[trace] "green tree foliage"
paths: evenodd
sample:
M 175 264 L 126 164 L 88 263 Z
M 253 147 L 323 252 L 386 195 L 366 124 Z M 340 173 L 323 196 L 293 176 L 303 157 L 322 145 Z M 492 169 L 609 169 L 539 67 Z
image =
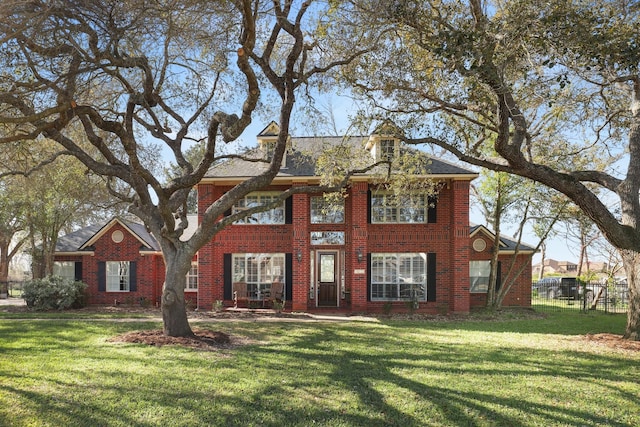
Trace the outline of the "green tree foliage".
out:
M 321 75 L 346 64 L 369 50 L 372 43 L 365 30 L 354 25 L 336 26 L 332 22 L 352 9 L 346 4 L 238 0 L 221 2 L 177 1 L 144 2 L 103 0 L 94 2 L 83 1 L 10 3 L 0 13 L 0 57 L 5 59 L 0 88 L 0 122 L 12 128 L 8 137 L 0 138 L 0 143 L 45 137 L 57 142 L 63 151 L 77 158 L 86 168 L 106 179 L 111 193 L 127 203 L 130 211 L 141 219 L 160 243 L 166 268 L 162 307 L 165 334 L 176 336 L 191 336 L 184 299 L 185 277 L 194 254 L 221 229 L 252 210 L 218 220 L 240 198 L 269 184 L 278 173 L 286 147 L 297 93 L 311 83 L 321 84 Z M 266 105 L 277 112 L 280 131 L 271 161 L 263 174 L 244 181 L 203 211 L 200 225 L 188 242 L 180 239 L 187 226 L 188 195 L 214 162 L 226 158 L 218 144 L 236 140 L 251 122 L 255 110 Z M 171 156 L 178 172 L 165 182 L 148 165 L 149 144 L 161 144 L 161 151 Z M 204 145 L 203 155 L 196 164 L 184 151 L 194 143 Z M 79 127 L 92 148 L 88 150 L 68 133 Z M 357 47 L 337 51 L 334 46 L 347 46 L 347 39 Z
M 544 184 L 564 194 L 584 212 L 621 253 L 630 286 L 630 309 L 625 337 L 640 340 L 640 110 L 639 39 L 640 12 L 637 3 L 612 0 L 584 1 L 466 1 L 430 0 L 400 2 L 390 0 L 381 2 L 355 1 L 367 22 L 383 30 L 392 28 L 382 50 L 353 66 L 348 76 L 356 89 L 378 108 L 398 115 L 397 123 L 413 130 L 412 142 L 435 144 L 450 151 L 460 159 L 495 171 L 516 174 Z M 593 190 L 594 185 L 618 198 L 621 211 L 616 211 Z M 572 162 L 581 158 L 589 159 L 588 164 Z M 490 146 L 495 155 L 487 155 L 486 146 Z

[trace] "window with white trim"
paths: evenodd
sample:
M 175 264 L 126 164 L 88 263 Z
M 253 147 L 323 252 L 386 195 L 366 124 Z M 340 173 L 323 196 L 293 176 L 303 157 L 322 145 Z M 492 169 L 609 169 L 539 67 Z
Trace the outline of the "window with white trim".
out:
M 424 194 L 413 194 L 397 196 L 393 194 L 384 192 L 372 192 L 371 197 L 371 223 L 426 223 L 428 220 L 428 197 Z
M 233 282 L 237 283 L 244 282 L 247 284 L 247 293 L 249 298 L 254 299 L 260 299 L 265 293 L 271 289 L 271 284 L 277 281 L 284 283 L 285 279 L 285 253 L 245 253 L 245 254 L 232 254 L 232 274 Z
M 379 141 L 380 153 L 380 160 L 391 160 L 395 157 L 396 149 L 396 140 L 392 139 L 383 139 Z
M 61 277 L 70 281 L 75 281 L 75 262 L 71 261 L 54 261 L 53 268 L 53 275 Z
M 339 202 L 326 200 L 322 195 L 317 197 L 311 197 L 311 223 L 316 224 L 321 224 L 344 223 L 344 213 L 345 215 L 344 199 Z
M 106 261 L 106 292 L 128 292 L 130 289 L 130 261 Z
M 254 213 L 238 220 L 234 224 L 285 224 L 285 202 L 283 201 L 277 206 L 270 210 Z M 275 201 L 280 194 L 276 192 L 262 192 L 258 193 L 251 193 L 236 202 L 231 210 L 233 214 L 258 206 L 267 205 Z
M 490 261 L 470 261 L 469 265 L 470 285 L 470 293 L 486 293 L 488 289 L 489 280 L 491 265 Z
M 372 253 L 371 258 L 371 301 L 426 301 L 426 253 Z
M 197 262 L 192 262 L 191 267 L 186 277 L 186 286 L 185 291 L 197 291 L 198 287 L 198 266 Z

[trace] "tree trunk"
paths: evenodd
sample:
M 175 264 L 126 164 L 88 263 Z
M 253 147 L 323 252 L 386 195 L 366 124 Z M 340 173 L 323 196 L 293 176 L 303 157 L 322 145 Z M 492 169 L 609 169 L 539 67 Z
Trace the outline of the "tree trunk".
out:
M 8 294 L 8 282 L 9 260 L 9 249 L 10 241 L 6 241 L 2 240 L 4 241 L 0 241 L 0 294 Z
M 541 280 L 544 276 L 545 265 L 546 251 L 546 244 L 542 243 L 544 244 L 541 244 L 541 254 L 540 269 L 538 275 L 538 280 Z
M 640 252 L 622 250 L 621 255 L 627 276 L 627 280 L 629 291 L 628 319 L 624 338 L 637 341 L 640 341 Z
M 180 268 L 180 264 L 190 266 L 190 262 L 181 262 L 180 257 L 177 253 L 173 252 L 169 254 L 164 253 L 166 268 L 166 272 L 165 281 L 163 285 L 162 302 L 161 302 L 163 321 L 163 331 L 165 335 L 175 337 L 189 337 L 194 335 L 188 321 L 186 309 L 184 290 L 186 285 L 186 276 L 188 269 L 184 272 L 184 267 Z

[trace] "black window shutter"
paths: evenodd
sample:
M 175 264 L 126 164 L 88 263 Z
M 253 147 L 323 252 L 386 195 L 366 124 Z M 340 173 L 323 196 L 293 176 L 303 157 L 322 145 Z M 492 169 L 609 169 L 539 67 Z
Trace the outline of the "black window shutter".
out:
M 293 199 L 292 197 L 288 197 L 285 201 L 285 224 L 292 224 L 293 210 Z
M 367 285 L 366 292 L 366 299 L 367 301 L 371 301 L 371 255 L 369 252 L 367 255 L 366 275 L 367 273 L 366 280 Z
M 74 265 L 74 280 L 77 281 L 82 281 L 82 262 L 75 262 Z
M 501 272 L 502 267 L 501 262 L 502 261 L 498 261 L 497 266 L 496 285 L 496 291 L 499 291 L 501 287 L 502 283 Z
M 137 291 L 137 273 L 136 262 L 132 260 L 129 264 L 129 292 L 133 292 Z
M 292 283 L 293 285 L 292 272 L 293 258 L 292 253 L 286 253 L 285 256 L 285 299 L 288 301 L 292 301 L 293 288 Z
M 427 256 L 427 301 L 435 302 L 436 300 L 436 253 L 428 253 Z
M 97 272 L 98 286 L 98 291 L 101 292 L 106 292 L 106 263 L 103 261 L 99 261 L 97 266 L 98 268 Z
M 437 221 L 437 199 L 434 197 L 429 197 L 428 201 L 427 222 L 430 223 L 436 223 Z
M 223 294 L 225 300 L 230 300 L 233 298 L 232 295 L 232 253 L 225 253 L 223 256 Z
M 372 205 L 371 207 L 372 201 L 372 193 L 370 189 L 368 189 L 367 194 L 367 223 L 369 223 L 369 225 L 372 221 Z

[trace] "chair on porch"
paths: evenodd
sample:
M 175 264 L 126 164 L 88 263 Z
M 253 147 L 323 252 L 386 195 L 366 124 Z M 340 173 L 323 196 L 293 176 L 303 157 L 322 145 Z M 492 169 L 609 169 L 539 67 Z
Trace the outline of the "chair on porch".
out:
M 232 292 L 234 304 L 234 308 L 238 308 L 238 301 L 245 301 L 248 306 L 249 297 L 247 291 L 247 284 L 244 282 L 234 282 L 232 285 Z
M 284 283 L 279 280 L 275 280 L 271 285 L 270 289 L 264 293 L 263 300 L 263 305 L 264 307 L 264 302 L 269 301 L 272 305 L 274 301 L 278 301 L 282 302 L 284 298 Z

